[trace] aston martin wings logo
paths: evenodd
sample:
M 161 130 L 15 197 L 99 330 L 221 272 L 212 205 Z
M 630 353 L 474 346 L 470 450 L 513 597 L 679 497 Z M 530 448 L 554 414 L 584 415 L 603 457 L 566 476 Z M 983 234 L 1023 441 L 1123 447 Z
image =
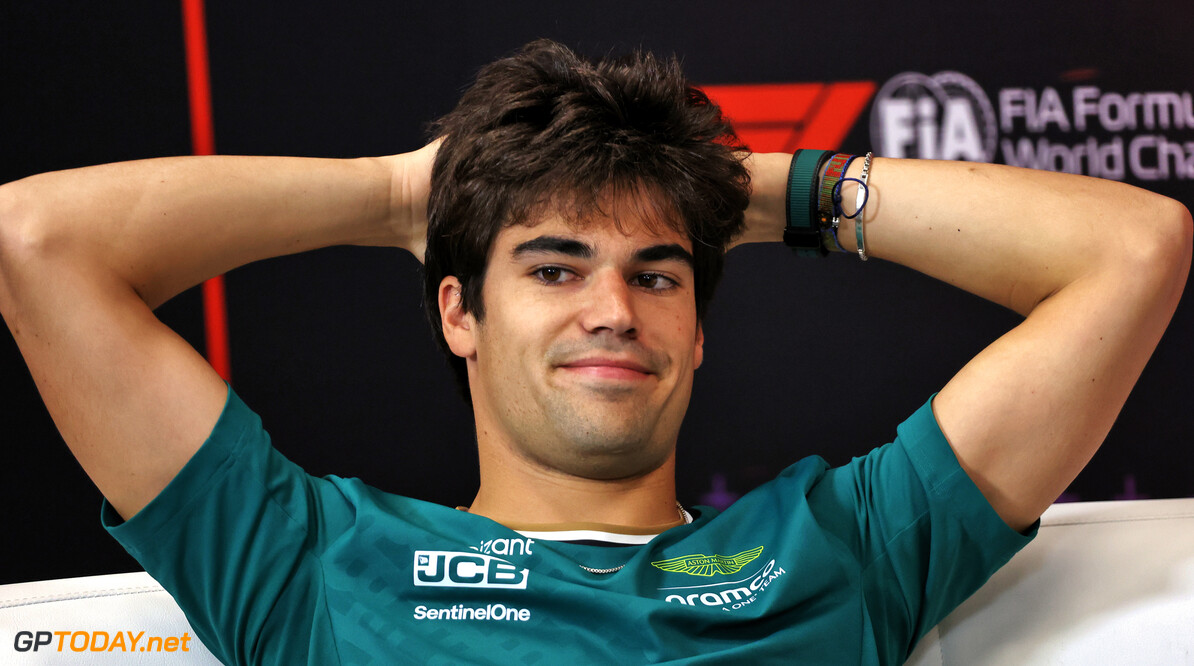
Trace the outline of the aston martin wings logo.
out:
M 707 577 L 716 574 L 732 574 L 736 573 L 762 553 L 764 547 L 760 546 L 731 556 L 695 554 L 653 562 L 650 564 L 664 571 L 676 573 L 685 573 L 690 575 Z

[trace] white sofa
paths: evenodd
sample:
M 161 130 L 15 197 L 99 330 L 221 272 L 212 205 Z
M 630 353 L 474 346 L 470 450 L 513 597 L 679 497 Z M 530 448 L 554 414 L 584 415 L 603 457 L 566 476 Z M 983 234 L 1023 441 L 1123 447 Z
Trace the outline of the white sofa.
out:
M 1133 664 L 1194 664 L 1194 499 L 1059 504 L 1046 511 L 1038 538 L 973 596 L 927 635 L 907 663 L 912 666 L 1075 664 L 1085 666 Z M 154 580 L 142 572 L 0 586 L 0 664 L 95 663 L 130 664 L 217 664 L 213 656 L 198 642 L 181 611 Z M 117 631 L 145 632 L 132 651 L 110 649 Z M 184 652 L 181 637 L 189 635 Z M 167 638 L 176 638 L 171 652 Z M 149 645 L 150 636 L 163 640 Z M 27 650 L 17 652 L 18 640 Z M 132 639 L 124 636 L 125 649 Z
M 907 664 L 913 666 L 937 666 L 945 664 L 1023 665 L 1072 664 L 1081 666 L 1194 664 L 1194 499 L 1176 499 L 1055 504 L 1043 515 L 1039 536 L 975 594 L 934 628 L 921 642 Z
M 137 572 L 13 584 L 0 586 L 0 664 L 221 664 L 194 636 L 194 632 L 171 596 L 146 572 Z M 115 636 L 118 632 L 122 634 L 118 645 Z M 162 640 L 151 643 L 152 636 Z

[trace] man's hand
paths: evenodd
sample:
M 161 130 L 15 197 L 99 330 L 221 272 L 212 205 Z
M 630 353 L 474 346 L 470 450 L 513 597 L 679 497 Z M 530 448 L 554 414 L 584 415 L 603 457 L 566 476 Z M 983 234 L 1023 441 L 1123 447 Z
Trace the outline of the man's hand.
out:
M 423 263 L 426 248 L 427 218 L 427 209 L 431 186 L 431 173 L 435 158 L 442 139 L 437 139 L 417 151 L 385 159 L 392 171 L 392 183 L 391 206 L 395 244 L 411 252 L 419 261 Z
M 743 155 L 743 164 L 751 175 L 751 196 L 749 205 L 745 213 L 746 228 L 742 236 L 734 240 L 730 247 L 753 242 L 782 242 L 786 218 L 786 194 L 788 171 L 792 155 L 779 153 L 748 153 Z

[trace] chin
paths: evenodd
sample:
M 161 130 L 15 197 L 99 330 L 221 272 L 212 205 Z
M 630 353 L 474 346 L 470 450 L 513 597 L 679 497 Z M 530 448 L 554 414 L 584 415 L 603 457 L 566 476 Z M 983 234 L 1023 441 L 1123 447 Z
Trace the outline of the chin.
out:
M 647 443 L 640 439 L 606 438 L 596 441 L 591 436 L 579 440 L 572 440 L 564 450 L 558 451 L 553 467 L 574 476 L 607 481 L 642 477 L 660 468 L 670 458 L 671 448 Z
M 620 400 L 616 405 L 600 400 L 579 400 L 572 396 L 556 394 L 554 400 L 543 401 L 536 428 L 522 430 L 523 451 L 541 464 L 573 476 L 598 480 L 614 480 L 641 477 L 657 470 L 669 460 L 673 451 L 675 438 L 659 438 L 661 415 L 659 409 L 635 400 Z

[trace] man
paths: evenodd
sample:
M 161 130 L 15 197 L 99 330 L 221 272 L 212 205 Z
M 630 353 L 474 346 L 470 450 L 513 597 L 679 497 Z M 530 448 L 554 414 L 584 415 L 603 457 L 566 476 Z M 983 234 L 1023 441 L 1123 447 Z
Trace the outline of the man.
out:
M 871 159 L 846 160 L 836 237 L 812 239 L 909 266 L 1020 312 L 1026 320 L 981 353 L 898 429 L 897 441 L 832 471 L 819 458 L 801 461 L 721 514 L 677 505 L 673 478 L 677 436 L 703 349 L 701 318 L 730 242 L 779 242 L 805 209 L 790 202 L 829 177 L 790 178 L 792 156 L 741 154 L 715 107 L 685 84 L 675 64 L 644 56 L 592 65 L 555 44 L 540 42 L 486 68 L 440 128 L 440 140 L 411 154 L 349 161 L 226 157 L 157 160 L 46 174 L 0 187 L 0 308 L 67 443 L 106 497 L 104 524 L 177 598 L 203 642 L 226 662 L 469 662 L 900 663 L 921 636 L 1030 539 L 1037 518 L 1086 463 L 1108 431 L 1180 299 L 1190 260 L 1190 214 L 1178 203 L 1118 183 L 987 165 Z M 259 421 L 192 349 L 155 319 L 150 308 L 209 276 L 260 258 L 342 243 L 399 246 L 427 259 L 427 307 L 438 338 L 454 356 L 474 410 L 482 483 L 470 507 L 459 511 L 383 493 L 353 480 L 308 477 L 271 448 Z M 866 408 L 841 397 L 842 413 Z

